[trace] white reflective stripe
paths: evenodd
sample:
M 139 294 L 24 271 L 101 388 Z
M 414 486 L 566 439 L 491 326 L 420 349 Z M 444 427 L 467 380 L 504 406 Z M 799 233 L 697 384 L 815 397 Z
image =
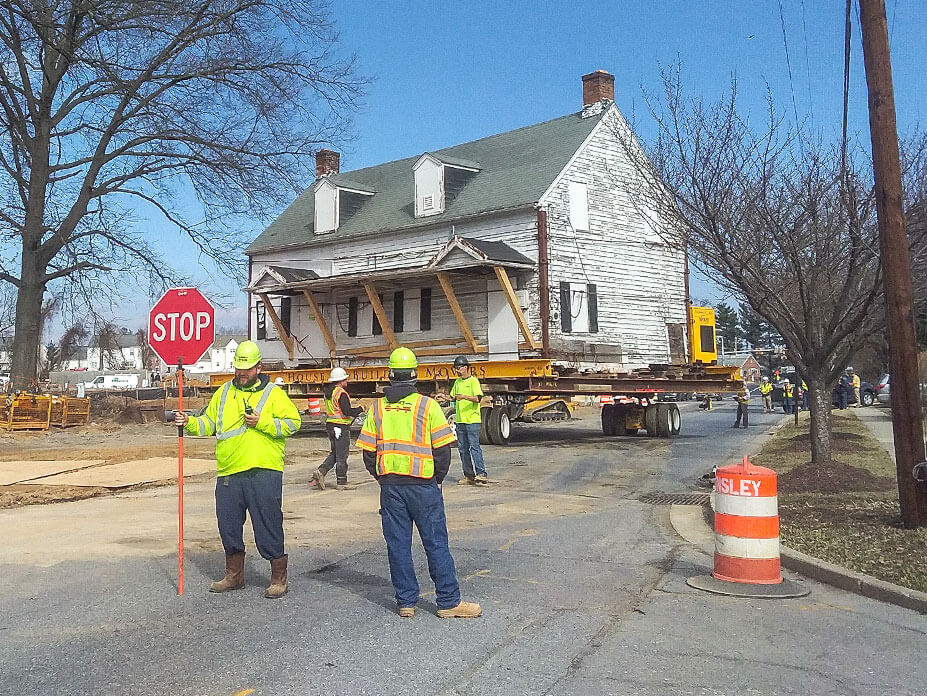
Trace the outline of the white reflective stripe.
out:
M 201 423 L 204 425 L 208 424 L 212 429 L 215 429 L 215 424 L 210 417 L 204 414 L 204 415 L 198 417 Z
M 232 386 L 232 382 L 230 381 L 225 383 L 222 388 L 220 394 L 216 427 L 217 432 L 221 431 L 222 429 L 225 406 L 228 394 Z
M 272 383 L 268 383 L 262 391 L 262 394 L 259 400 L 257 405 L 254 410 L 258 412 L 261 412 L 270 394 L 273 389 L 278 388 Z
M 230 438 L 239 435 L 243 433 L 247 430 L 247 426 L 242 426 L 234 430 L 223 432 L 217 434 L 217 440 L 222 440 Z
M 282 437 L 283 433 L 282 432 L 281 419 L 275 417 L 272 419 L 275 427 L 277 437 Z
M 714 494 L 713 499 L 713 508 L 717 513 L 746 517 L 773 517 L 778 515 L 777 508 L 777 500 L 776 496 L 758 497 L 734 496 L 723 494 Z
M 715 534 L 715 549 L 717 553 L 728 557 L 752 559 L 771 559 L 779 557 L 779 538 L 765 539 L 747 539 L 725 535 Z
M 283 418 L 279 421 L 285 425 L 289 428 L 291 432 L 296 432 L 299 428 L 296 422 L 290 419 Z

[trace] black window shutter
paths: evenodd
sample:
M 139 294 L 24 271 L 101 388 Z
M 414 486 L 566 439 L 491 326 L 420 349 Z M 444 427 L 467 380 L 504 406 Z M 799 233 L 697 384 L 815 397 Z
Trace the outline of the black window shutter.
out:
M 263 301 L 258 301 L 255 306 L 256 310 L 256 336 L 257 340 L 266 340 L 267 336 L 266 331 L 266 310 Z
M 281 322 L 287 334 L 291 334 L 291 315 L 292 297 L 281 297 L 280 316 Z
M 589 332 L 593 333 L 598 332 L 597 301 L 597 288 L 595 284 L 587 284 L 587 300 L 588 320 Z
M 565 333 L 569 333 L 572 331 L 571 298 L 570 284 L 567 282 L 559 282 L 560 292 L 560 302 L 561 330 Z
M 382 328 L 379 321 L 375 311 L 372 311 L 372 335 L 382 335 Z M 383 302 L 383 294 L 378 294 L 381 306 L 382 306 Z
M 395 333 L 403 332 L 404 328 L 404 291 L 395 291 L 393 297 L 393 329 Z
M 421 288 L 420 303 L 420 331 L 431 331 L 432 307 L 432 293 L 431 288 Z
M 350 297 L 348 304 L 348 327 L 347 332 L 349 337 L 357 337 L 358 304 L 358 297 Z

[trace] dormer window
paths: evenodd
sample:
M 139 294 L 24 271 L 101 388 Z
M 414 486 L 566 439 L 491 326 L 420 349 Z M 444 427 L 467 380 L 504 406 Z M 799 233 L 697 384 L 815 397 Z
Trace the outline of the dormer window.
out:
M 444 213 L 449 203 L 472 175 L 480 170 L 480 166 L 476 163 L 460 159 L 424 153 L 413 166 L 415 217 L 422 217 Z
M 365 200 L 374 195 L 375 191 L 370 188 L 357 183 L 349 182 L 342 177 L 325 176 L 317 180 L 315 185 L 314 216 L 314 229 L 317 234 L 336 231 L 342 223 L 348 219 L 356 210 L 360 208 Z

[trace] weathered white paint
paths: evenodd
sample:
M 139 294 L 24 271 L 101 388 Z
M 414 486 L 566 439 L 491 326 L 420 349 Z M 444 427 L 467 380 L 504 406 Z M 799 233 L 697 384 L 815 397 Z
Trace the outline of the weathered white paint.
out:
M 498 280 L 493 279 L 487 283 L 488 345 L 490 359 L 506 360 L 518 358 L 518 347 L 520 335 L 517 322 Z
M 413 166 L 415 217 L 424 217 L 439 214 L 445 210 L 444 187 L 444 164 L 431 155 L 426 153 L 419 158 Z
M 337 230 L 339 205 L 338 198 L 338 188 L 327 179 L 323 177 L 315 184 L 314 215 L 314 228 L 318 233 Z

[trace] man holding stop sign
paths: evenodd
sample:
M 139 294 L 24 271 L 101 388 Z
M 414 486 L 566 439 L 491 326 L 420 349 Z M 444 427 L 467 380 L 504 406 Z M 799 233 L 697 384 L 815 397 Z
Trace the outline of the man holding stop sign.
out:
M 215 497 L 219 531 L 226 556 L 226 577 L 210 586 L 210 592 L 224 592 L 243 588 L 245 553 L 243 533 L 246 512 L 250 515 L 257 548 L 262 557 L 270 561 L 272 576 L 264 597 L 281 598 L 287 591 L 287 556 L 284 551 L 282 496 L 285 438 L 298 431 L 301 421 L 299 412 L 286 393 L 261 372 L 261 352 L 253 341 L 244 341 L 238 346 L 233 361 L 236 377 L 216 391 L 202 416 L 189 417 L 180 410 L 175 415 L 175 423 L 196 436 L 216 436 L 217 480 Z

